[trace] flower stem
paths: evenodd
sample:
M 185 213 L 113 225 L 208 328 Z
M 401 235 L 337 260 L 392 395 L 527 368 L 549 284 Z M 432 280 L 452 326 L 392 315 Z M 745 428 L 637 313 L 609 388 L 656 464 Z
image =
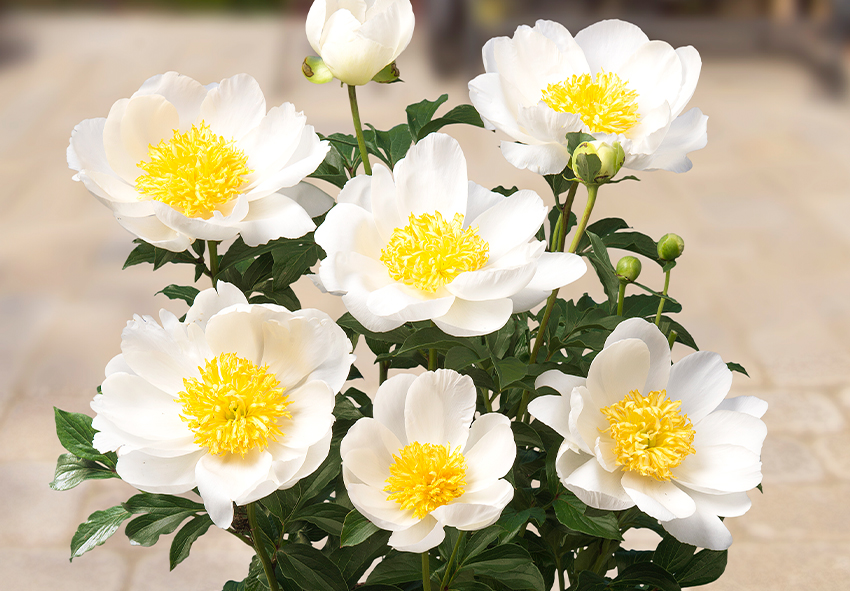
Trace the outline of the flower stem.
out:
M 256 518 L 256 503 L 249 503 L 247 506 L 247 513 L 252 535 L 255 550 L 263 566 L 264 572 L 268 581 L 270 591 L 279 591 L 279 587 L 275 575 L 275 569 L 264 547 L 261 537 L 261 533 Z
M 673 330 L 671 330 L 669 335 L 668 336 L 668 344 L 671 350 L 672 350 L 673 346 L 675 343 L 678 336 L 678 335 L 677 331 Z
M 454 545 L 452 553 L 446 566 L 446 569 L 440 587 L 440 591 L 447 591 L 450 580 L 451 569 L 453 565 L 461 542 L 465 536 L 466 532 L 464 531 L 460 531 L 457 539 Z
M 665 298 L 663 297 L 660 300 L 656 316 L 655 321 L 656 326 L 660 326 L 661 318 L 665 302 Z M 671 269 L 668 269 L 665 273 L 665 282 L 663 290 L 662 295 L 665 296 L 667 295 L 669 286 Z
M 388 377 L 388 371 L 390 366 L 390 362 L 388 360 L 384 360 L 379 362 L 379 385 L 384 383 Z
M 588 197 L 585 210 L 576 230 L 576 233 L 568 251 L 570 253 L 575 253 L 578 246 L 584 234 L 592 211 L 595 203 L 598 192 L 598 185 L 587 185 Z
M 627 281 L 623 280 L 620 280 L 619 285 L 618 299 L 617 308 L 617 316 L 623 316 L 624 298 L 626 289 Z
M 429 558 L 429 554 L 427 550 L 421 554 L 422 564 L 422 569 L 423 591 L 431 591 L 430 569 Z
M 364 170 L 367 175 L 371 175 L 372 171 L 363 133 L 356 93 L 356 87 L 352 85 L 348 85 L 348 92 L 354 126 L 362 162 L 364 166 Z
M 210 275 L 213 286 L 215 289 L 219 268 L 219 263 L 217 250 L 218 242 L 216 241 L 207 241 L 207 245 L 210 259 Z
M 428 364 L 428 371 L 435 371 L 438 367 L 438 361 L 437 350 L 434 348 L 429 349 Z

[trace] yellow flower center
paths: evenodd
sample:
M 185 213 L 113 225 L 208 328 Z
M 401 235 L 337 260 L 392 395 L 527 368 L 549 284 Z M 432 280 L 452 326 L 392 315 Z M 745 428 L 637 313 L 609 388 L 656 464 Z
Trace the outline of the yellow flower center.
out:
M 224 353 L 207 361 L 205 367 L 199 367 L 202 377 L 184 379 L 184 390 L 179 395 L 178 400 L 183 406 L 182 420 L 188 423 L 195 436 L 195 443 L 208 448 L 211 454 L 237 453 L 243 456 L 252 449 L 265 450 L 270 442 L 284 436 L 278 425 L 280 418 L 292 418 L 286 408 L 289 404 L 288 397 L 283 394 L 284 388 L 266 366 L 259 367 L 249 360 L 238 357 L 232 353 Z
M 235 198 L 246 183 L 243 177 L 252 172 L 247 167 L 247 157 L 242 150 L 234 147 L 235 140 L 228 141 L 223 137 L 212 133 L 209 127 L 202 122 L 199 127 L 194 125 L 184 134 L 175 129 L 173 139 L 160 141 L 158 145 L 149 145 L 149 162 L 143 161 L 136 165 L 147 173 L 136 179 L 136 189 L 144 195 L 167 204 L 189 217 L 211 218 L 215 209 Z
M 387 268 L 391 278 L 424 291 L 433 292 L 451 281 L 461 273 L 480 269 L 488 261 L 489 244 L 476 235 L 477 228 L 463 229 L 463 216 L 457 213 L 451 221 L 445 221 L 440 212 L 417 216 L 410 214 L 408 226 L 395 229 L 387 245 L 381 252 L 380 260 Z
M 389 493 L 387 500 L 398 502 L 403 510 L 413 510 L 416 518 L 421 519 L 435 509 L 447 504 L 464 493 L 466 467 L 466 462 L 458 446 L 453 452 L 450 445 L 421 444 L 415 441 L 399 450 L 398 455 L 392 455 L 395 462 L 389 468 L 391 476 L 386 480 L 387 484 L 383 491 Z
M 671 469 L 681 464 L 685 457 L 696 452 L 692 446 L 694 430 L 686 414 L 680 412 L 681 401 L 666 400 L 666 391 L 652 391 L 645 397 L 635 390 L 626 395 L 622 401 L 601 409 L 611 426 L 603 431 L 609 433 L 615 443 L 614 451 L 618 464 L 627 470 L 639 472 L 642 476 L 650 476 L 659 481 L 670 481 L 673 477 Z
M 543 91 L 542 100 L 553 109 L 557 111 L 577 114 L 592 132 L 613 133 L 625 133 L 637 124 L 639 119 L 637 99 L 638 93 L 628 88 L 628 81 L 621 80 L 617 74 L 600 72 L 593 79 L 589 74 L 573 75 L 569 81 L 551 84 Z

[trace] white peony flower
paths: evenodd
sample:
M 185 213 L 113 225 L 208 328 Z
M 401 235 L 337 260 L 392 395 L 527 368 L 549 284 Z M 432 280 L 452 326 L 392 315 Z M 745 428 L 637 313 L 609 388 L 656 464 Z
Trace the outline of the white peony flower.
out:
M 569 163 L 566 133 L 582 131 L 608 143 L 619 141 L 625 151 L 625 167 L 636 170 L 661 169 L 683 173 L 693 166 L 686 154 L 707 145 L 706 118 L 697 107 L 680 116 L 694 92 L 701 69 L 701 58 L 692 46 L 675 49 L 663 41 L 652 41 L 635 25 L 617 20 L 604 20 L 580 31 L 575 38 L 558 22 L 539 20 L 534 27 L 520 26 L 512 38 L 499 37 L 488 40 L 483 49 L 485 72 L 469 83 L 470 97 L 489 129 L 500 129 L 519 143 L 501 142 L 503 156 L 514 166 L 541 174 L 560 173 Z
M 510 470 L 517 453 L 509 419 L 498 413 L 486 413 L 473 421 L 477 392 L 471 379 L 449 369 L 419 375 L 401 374 L 392 377 L 379 387 L 374 400 L 374 418 L 362 418 L 353 425 L 341 442 L 342 472 L 349 497 L 355 508 L 380 528 L 393 532 L 388 544 L 399 551 L 423 552 L 440 544 L 444 537 L 444 525 L 467 531 L 478 530 L 494 523 L 513 496 L 513 486 L 502 477 Z
M 396 59 L 408 45 L 412 37 L 415 20 L 410 0 L 315 0 L 308 13 L 306 21 L 306 34 L 311 45 L 337 79 L 352 86 L 366 84 L 381 70 Z
M 83 182 L 92 194 L 111 209 L 122 226 L 152 245 L 177 252 L 185 250 L 195 239 L 221 241 L 241 235 L 247 245 L 254 246 L 282 237 L 297 238 L 316 228 L 311 218 L 326 212 L 334 201 L 320 189 L 300 181 L 319 167 L 329 148 L 290 102 L 266 111 L 266 101 L 256 81 L 244 73 L 207 86 L 173 71 L 149 78 L 132 97 L 115 102 L 106 118 L 87 119 L 75 127 L 67 152 L 68 167 L 79 172 L 72 178 Z
M 140 490 L 156 493 L 180 494 L 197 487 L 210 516 L 217 526 L 228 529 L 233 519 L 233 502 L 241 506 L 293 485 L 312 472 L 328 457 L 335 395 L 343 385 L 354 359 L 348 337 L 324 312 L 312 310 L 289 311 L 277 305 L 249 305 L 239 289 L 221 281 L 217 290 L 209 289 L 198 294 L 183 323 L 165 309 L 160 312 L 161 326 L 153 318 L 136 316 L 122 332 L 122 352 L 107 365 L 106 378 L 90 407 L 96 412 L 94 446 L 101 451 L 118 451 L 118 476 Z
M 639 318 L 622 322 L 607 339 L 604 348 L 592 362 L 587 379 L 566 375 L 556 370 L 545 372 L 536 380 L 536 387 L 549 386 L 560 392 L 562 396 L 541 396 L 529 403 L 529 413 L 565 437 L 556 459 L 556 470 L 563 484 L 587 505 L 606 510 L 620 510 L 634 506 L 660 521 L 666 530 L 685 543 L 718 551 L 730 547 L 732 536 L 718 517 L 742 516 L 751 504 L 746 492 L 761 483 L 761 450 L 767 426 L 760 419 L 768 405 L 754 396 L 724 399 L 732 383 L 732 375 L 717 353 L 697 352 L 672 365 L 668 342 L 656 326 Z
M 548 213 L 541 199 L 535 192 L 523 189 L 506 198 L 467 180 L 466 160 L 456 140 L 444 134 L 431 134 L 414 146 L 392 172 L 378 163 L 372 176 L 357 176 L 347 183 L 314 238 L 328 255 L 322 262 L 318 277 L 327 291 L 341 295 L 350 313 L 369 330 L 382 332 L 392 330 L 405 322 L 431 319 L 446 333 L 458 336 L 484 335 L 503 327 L 513 312 L 525 311 L 542 302 L 552 290 L 580 278 L 587 269 L 582 259 L 574 254 L 545 252 L 545 243 L 533 239 Z

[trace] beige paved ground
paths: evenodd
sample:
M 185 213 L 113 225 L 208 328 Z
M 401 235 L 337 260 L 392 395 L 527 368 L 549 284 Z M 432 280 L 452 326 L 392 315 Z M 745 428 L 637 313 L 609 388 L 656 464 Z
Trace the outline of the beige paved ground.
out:
M 4 589 L 137 591 L 163 589 L 215 591 L 229 578 L 242 578 L 249 552 L 226 534 L 215 531 L 201 539 L 189 560 L 168 575 L 166 543 L 150 549 L 130 547 L 122 534 L 69 566 L 68 543 L 75 528 L 89 513 L 127 499 L 129 487 L 115 481 L 87 483 L 70 492 L 56 493 L 47 488 L 60 447 L 53 434 L 51 405 L 84 413 L 108 359 L 118 351 L 120 330 L 132 313 L 154 313 L 161 305 L 179 311 L 182 307 L 152 294 L 168 283 L 191 281 L 185 270 L 141 267 L 119 271 L 132 239 L 65 169 L 65 149 L 72 126 L 84 118 L 105 115 L 114 100 L 130 95 L 146 77 L 172 68 L 208 83 L 245 70 L 258 78 L 271 104 L 292 100 L 323 133 L 348 128 L 347 106 L 340 88 L 311 86 L 300 78 L 299 63 L 309 50 L 299 23 L 260 19 L 72 16 L 17 16 L 5 28 L 26 43 L 27 56 L 0 68 L 0 300 L 0 521 L 0 557 Z M 850 191 L 837 175 L 850 159 L 850 104 L 824 99 L 805 71 L 787 62 L 751 59 L 746 61 L 707 61 L 694 102 L 710 115 L 710 147 L 694 155 L 695 169 L 686 175 L 647 173 L 641 183 L 624 184 L 603 193 L 598 214 L 618 214 L 653 236 L 676 230 L 687 240 L 687 253 L 674 274 L 671 290 L 687 307 L 682 319 L 701 345 L 747 366 L 753 378 L 735 377 L 735 394 L 756 394 L 770 401 L 769 435 L 764 452 L 764 495 L 753 494 L 754 507 L 746 517 L 729 520 L 735 539 L 726 576 L 711 590 L 841 589 L 850 575 L 850 352 L 848 298 L 850 291 Z M 407 84 L 363 89 L 362 106 L 365 119 L 383 127 L 399 122 L 407 103 L 449 91 L 452 103 L 465 102 L 465 81 L 439 82 L 429 74 L 419 38 L 400 62 Z M 487 186 L 516 184 L 546 193 L 540 178 L 514 170 L 501 159 L 494 135 L 472 129 L 455 131 L 470 158 L 470 177 Z M 342 312 L 338 300 L 315 297 L 307 284 L 299 292 L 336 315 Z M 590 277 L 575 289 L 594 289 Z M 657 285 L 660 273 L 642 278 Z

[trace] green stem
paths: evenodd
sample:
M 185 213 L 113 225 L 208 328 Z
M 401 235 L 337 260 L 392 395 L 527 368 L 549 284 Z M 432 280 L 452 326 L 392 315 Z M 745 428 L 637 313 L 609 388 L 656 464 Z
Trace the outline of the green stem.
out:
M 213 286 L 215 289 L 219 268 L 219 263 L 217 250 L 218 242 L 216 241 L 207 241 L 207 245 L 210 259 L 210 275 Z
M 450 580 L 450 572 L 456 557 L 460 544 L 466 533 L 465 531 L 460 531 L 454 546 L 452 553 L 446 566 L 446 569 L 440 587 L 440 591 L 447 591 Z
M 577 182 L 573 182 L 570 187 L 561 215 L 562 225 L 562 231 L 559 236 L 559 240 L 557 244 L 556 252 L 563 252 L 567 233 L 567 227 L 569 222 L 569 218 L 579 183 Z
M 627 281 L 621 279 L 619 283 L 619 288 L 617 308 L 617 316 L 623 316 L 624 298 L 626 289 Z
M 656 316 L 655 321 L 656 326 L 660 326 L 661 318 L 665 302 L 665 298 L 663 297 L 660 300 Z M 665 273 L 665 282 L 663 290 L 662 295 L 665 296 L 667 295 L 669 286 L 671 269 L 668 269 Z
M 587 185 L 588 198 L 585 210 L 576 230 L 576 233 L 568 251 L 570 253 L 575 253 L 578 246 L 585 231 L 598 194 L 598 185 Z
M 435 371 L 438 367 L 438 359 L 437 350 L 434 348 L 429 349 L 428 362 L 428 371 Z
M 247 505 L 247 513 L 251 530 L 255 550 L 262 564 L 269 586 L 270 591 L 279 591 L 279 587 L 276 579 L 274 567 L 266 552 L 261 536 L 261 532 L 256 519 L 256 503 L 251 503 Z
M 557 570 L 558 586 L 559 591 L 565 591 L 565 584 L 563 568 L 562 569 L 561 560 L 560 550 L 559 548 L 558 553 L 555 557 L 556 569 Z
M 492 403 L 489 394 L 488 390 L 484 388 L 480 388 L 479 391 L 482 397 L 485 408 L 488 413 L 493 411 Z
M 379 361 L 379 385 L 384 383 L 388 377 L 388 372 L 390 365 L 389 360 Z
M 668 336 L 668 344 L 671 350 L 672 350 L 674 344 L 678 336 L 678 335 L 677 331 L 673 330 L 671 330 L 669 335 Z
M 363 133 L 356 93 L 356 87 L 352 85 L 348 85 L 348 92 L 354 126 L 362 162 L 364 166 L 364 170 L 367 175 L 371 175 L 372 171 Z
M 430 568 L 429 559 L 429 555 L 428 551 L 421 553 L 422 565 L 422 569 L 423 591 L 431 591 Z

